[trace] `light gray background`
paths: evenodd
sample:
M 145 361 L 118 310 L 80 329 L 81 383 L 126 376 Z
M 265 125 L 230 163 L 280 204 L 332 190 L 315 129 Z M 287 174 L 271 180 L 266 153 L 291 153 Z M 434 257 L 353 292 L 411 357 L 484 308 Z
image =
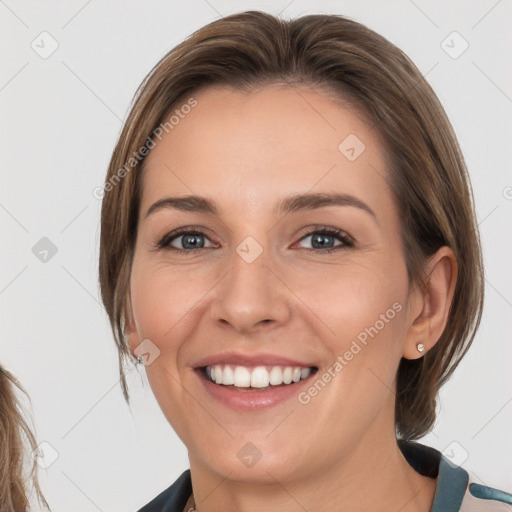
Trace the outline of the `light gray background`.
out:
M 441 407 L 436 429 L 422 441 L 444 451 L 488 485 L 512 490 L 512 401 L 511 368 L 512 289 L 510 217 L 512 208 L 511 144 L 512 70 L 505 56 L 512 48 L 510 0 L 484 0 L 479 2 L 410 0 L 379 2 L 289 0 L 253 1 L 194 0 L 189 2 L 141 1 L 73 1 L 65 2 L 0 0 L 0 45 L 1 159 L 0 219 L 2 238 L 0 289 L 1 362 L 20 379 L 31 396 L 35 426 L 50 467 L 40 472 L 41 483 L 53 510 L 78 512 L 136 510 L 174 481 L 188 465 L 187 452 L 166 421 L 152 395 L 143 371 L 129 375 L 133 402 L 131 413 L 122 397 L 118 377 L 116 354 L 107 319 L 99 300 L 97 277 L 100 202 L 93 197 L 93 189 L 102 184 L 107 165 L 136 88 L 158 59 L 191 32 L 222 15 L 256 8 L 287 17 L 313 13 L 340 13 L 363 22 L 402 48 L 424 73 L 445 106 L 465 153 L 475 192 L 487 273 L 486 304 L 482 325 L 471 352 L 441 394 Z M 440 45 L 455 30 L 469 43 L 469 48 L 455 60 Z M 30 47 L 33 40 L 38 45 L 45 30 L 58 42 L 58 49 L 45 60 Z M 31 250 L 42 237 L 48 237 L 59 251 L 44 264 Z M 447 43 L 459 50 L 461 40 Z

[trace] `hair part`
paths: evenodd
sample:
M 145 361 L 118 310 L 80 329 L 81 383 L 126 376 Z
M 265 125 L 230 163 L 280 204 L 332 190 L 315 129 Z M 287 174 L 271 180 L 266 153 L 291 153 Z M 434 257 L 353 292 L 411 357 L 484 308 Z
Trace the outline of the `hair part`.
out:
M 140 148 L 154 141 L 156 131 L 175 107 L 200 88 L 211 86 L 226 86 L 238 91 L 250 91 L 268 84 L 283 82 L 292 87 L 301 84 L 323 91 L 344 104 L 349 103 L 372 124 L 383 141 L 389 165 L 388 178 L 402 221 L 403 251 L 411 283 L 422 287 L 429 278 L 424 273 L 426 259 L 443 246 L 451 247 L 457 260 L 458 276 L 446 328 L 436 345 L 418 360 L 401 359 L 397 373 L 395 418 L 397 435 L 404 439 L 417 439 L 432 429 L 436 418 L 436 400 L 439 389 L 447 381 L 472 343 L 482 315 L 484 286 L 481 248 L 475 217 L 473 195 L 465 163 L 452 127 L 439 100 L 419 70 L 403 52 L 383 37 L 361 24 L 340 15 L 310 15 L 287 21 L 263 12 L 247 11 L 222 18 L 201 28 L 169 52 L 153 67 L 135 93 L 133 105 L 112 155 L 106 178 L 106 185 Z M 129 398 L 124 371 L 124 361 L 132 359 L 123 333 L 125 319 L 129 313 L 129 281 L 137 230 L 144 159 L 140 159 L 117 185 L 105 192 L 102 203 L 99 272 L 101 296 L 109 317 L 118 351 L 122 391 L 127 402 Z

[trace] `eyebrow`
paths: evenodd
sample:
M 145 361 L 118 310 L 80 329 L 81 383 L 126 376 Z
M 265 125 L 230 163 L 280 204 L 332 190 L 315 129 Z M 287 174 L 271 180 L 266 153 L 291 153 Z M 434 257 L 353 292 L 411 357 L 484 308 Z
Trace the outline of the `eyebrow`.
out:
M 284 214 L 302 211 L 309 211 L 330 206 L 349 206 L 358 208 L 376 218 L 375 213 L 366 203 L 352 195 L 337 193 L 307 193 L 287 196 L 274 206 L 273 211 L 274 215 Z M 165 209 L 174 209 L 182 211 L 209 214 L 219 216 L 221 211 L 216 202 L 210 198 L 194 195 L 186 196 L 166 197 L 157 201 L 150 206 L 144 218 L 158 211 Z

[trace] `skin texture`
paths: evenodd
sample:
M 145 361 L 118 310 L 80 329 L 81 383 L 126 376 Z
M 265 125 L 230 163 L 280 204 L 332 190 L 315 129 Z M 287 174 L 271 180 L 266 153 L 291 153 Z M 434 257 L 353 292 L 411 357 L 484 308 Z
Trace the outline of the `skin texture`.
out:
M 286 511 L 429 511 L 437 480 L 419 475 L 409 466 L 396 445 L 394 426 L 395 376 L 401 357 L 422 357 L 415 344 L 424 343 L 426 352 L 436 343 L 445 325 L 456 277 L 456 266 L 452 251 L 443 247 L 426 264 L 431 279 L 424 291 L 409 282 L 401 243 L 401 226 L 394 198 L 387 182 L 386 159 L 380 138 L 354 109 L 341 108 L 321 92 L 304 87 L 290 88 L 275 84 L 245 94 L 221 87 L 208 87 L 193 94 L 199 104 L 150 151 L 146 161 L 137 238 L 131 276 L 131 316 L 126 325 L 131 352 L 146 338 L 156 345 L 161 353 L 146 369 L 152 389 L 162 411 L 188 449 L 194 494 L 199 512 L 265 510 L 271 502 L 273 508 Z M 397 302 L 402 308 L 306 406 L 294 399 L 264 411 L 234 411 L 209 397 L 193 368 L 200 358 L 233 350 L 249 353 L 271 352 L 317 365 L 320 377 L 364 330 L 374 324 Z M 348 193 L 368 205 L 376 217 L 355 206 L 334 206 L 282 215 L 272 213 L 274 205 L 285 195 L 310 192 Z M 215 199 L 222 215 L 162 209 L 145 218 L 149 206 L 165 196 L 194 194 Z M 182 226 L 195 226 L 208 234 L 198 238 L 205 248 L 191 248 L 188 255 L 154 247 L 165 235 Z M 342 229 L 355 241 L 353 248 L 331 237 L 326 243 L 342 248 L 329 253 L 313 244 L 312 232 L 324 226 Z M 352 162 L 337 147 L 351 133 L 365 143 L 365 151 Z M 264 251 L 249 265 L 235 250 L 247 236 L 252 236 Z M 237 452 L 249 441 L 262 453 L 261 459 L 249 469 L 238 459 Z M 182 249 L 183 237 L 176 237 L 171 246 Z

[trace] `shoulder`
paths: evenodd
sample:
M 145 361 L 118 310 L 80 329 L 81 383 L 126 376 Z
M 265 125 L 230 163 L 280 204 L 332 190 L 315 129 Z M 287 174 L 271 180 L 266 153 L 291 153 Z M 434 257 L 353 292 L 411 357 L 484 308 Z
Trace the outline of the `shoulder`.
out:
M 468 473 L 468 483 L 459 512 L 512 512 L 512 493 L 507 492 L 476 482 L 477 478 L 470 470 Z
M 445 455 L 441 455 L 437 487 L 433 506 L 431 512 L 512 512 L 512 494 L 502 490 L 479 483 L 479 479 L 471 470 L 467 470 L 452 463 Z
M 173 484 L 162 492 L 147 504 L 137 511 L 139 512 L 182 512 L 192 491 L 190 471 L 188 468 Z
M 480 483 L 475 474 L 453 463 L 449 457 L 434 448 L 417 442 L 400 440 L 398 444 L 403 454 L 411 466 L 420 473 L 426 476 L 437 478 L 437 486 L 433 504 L 430 512 L 512 512 L 512 494 Z

